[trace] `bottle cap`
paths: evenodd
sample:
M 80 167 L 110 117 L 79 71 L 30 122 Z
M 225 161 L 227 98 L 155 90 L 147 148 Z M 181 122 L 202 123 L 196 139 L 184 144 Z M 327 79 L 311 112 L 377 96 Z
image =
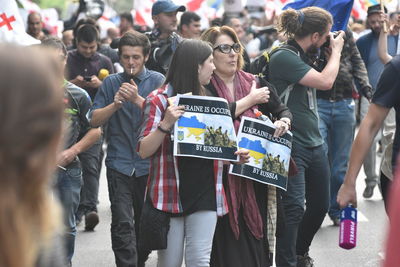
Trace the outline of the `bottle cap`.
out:
M 262 112 L 256 109 L 255 108 L 254 113 L 257 118 L 263 115 Z

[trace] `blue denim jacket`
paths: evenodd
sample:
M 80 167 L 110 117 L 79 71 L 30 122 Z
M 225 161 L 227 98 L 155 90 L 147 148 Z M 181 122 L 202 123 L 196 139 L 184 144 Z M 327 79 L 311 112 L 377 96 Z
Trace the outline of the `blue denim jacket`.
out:
M 149 161 L 141 159 L 136 153 L 137 137 L 142 118 L 142 112 L 140 108 L 129 102 L 124 102 L 123 106 L 112 115 L 108 121 L 107 128 L 108 133 L 107 140 L 108 145 L 107 152 L 107 156 L 105 162 L 106 166 L 127 176 L 132 176 L 134 172 L 137 177 L 148 174 L 149 168 Z M 119 89 L 122 83 L 129 81 L 129 77 L 124 73 L 119 73 L 108 76 L 103 82 L 95 98 L 90 114 L 90 118 L 94 110 L 105 107 L 114 102 L 114 96 Z M 139 95 L 146 98 L 149 93 L 161 86 L 164 80 L 164 76 L 157 72 L 145 69 L 135 77 L 135 81 L 138 86 Z

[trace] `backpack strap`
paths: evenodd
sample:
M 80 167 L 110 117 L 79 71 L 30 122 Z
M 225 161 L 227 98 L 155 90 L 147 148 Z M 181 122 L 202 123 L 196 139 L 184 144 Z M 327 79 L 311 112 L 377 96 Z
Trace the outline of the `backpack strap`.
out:
M 295 83 L 291 84 L 279 95 L 279 97 L 286 106 L 289 98 L 289 96 L 295 85 Z
M 300 52 L 294 47 L 290 45 L 284 44 L 283 45 L 273 48 L 269 54 L 269 60 L 271 56 L 272 57 L 273 54 L 280 50 L 285 50 L 290 52 L 300 57 Z M 279 97 L 286 106 L 291 92 L 294 88 L 296 84 L 294 83 L 292 84 L 290 84 L 279 96 Z

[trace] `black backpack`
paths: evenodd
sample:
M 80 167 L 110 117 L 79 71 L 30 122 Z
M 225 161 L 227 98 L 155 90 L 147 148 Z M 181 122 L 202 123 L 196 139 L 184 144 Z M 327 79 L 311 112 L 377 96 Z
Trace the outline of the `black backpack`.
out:
M 250 73 L 254 74 L 268 81 L 269 81 L 269 70 L 270 60 L 273 54 L 281 50 L 286 50 L 291 52 L 300 57 L 300 52 L 293 46 L 285 43 L 273 48 L 269 51 L 266 50 L 259 56 L 250 64 Z M 279 96 L 282 100 L 285 105 L 287 104 L 290 93 L 296 84 L 290 84 Z
M 270 51 L 266 50 L 253 61 L 250 65 L 250 73 L 260 76 L 269 81 L 269 67 L 271 56 L 278 51 L 282 50 L 286 50 L 291 52 L 295 54 L 300 57 L 300 53 L 294 46 L 286 44 L 282 44 L 280 45 L 272 48 Z

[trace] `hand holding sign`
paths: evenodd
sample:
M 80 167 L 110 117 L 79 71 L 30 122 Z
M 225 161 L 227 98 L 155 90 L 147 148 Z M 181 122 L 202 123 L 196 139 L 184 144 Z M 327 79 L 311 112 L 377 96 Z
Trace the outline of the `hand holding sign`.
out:
M 184 114 L 185 110 L 184 111 L 184 106 L 169 106 L 166 111 L 163 121 L 163 124 L 169 129 L 173 126 L 176 121 Z
M 250 151 L 247 149 L 240 148 L 240 149 L 233 154 L 238 155 L 239 155 L 240 159 L 239 157 L 239 162 L 236 164 L 241 164 L 248 163 L 250 158 Z

